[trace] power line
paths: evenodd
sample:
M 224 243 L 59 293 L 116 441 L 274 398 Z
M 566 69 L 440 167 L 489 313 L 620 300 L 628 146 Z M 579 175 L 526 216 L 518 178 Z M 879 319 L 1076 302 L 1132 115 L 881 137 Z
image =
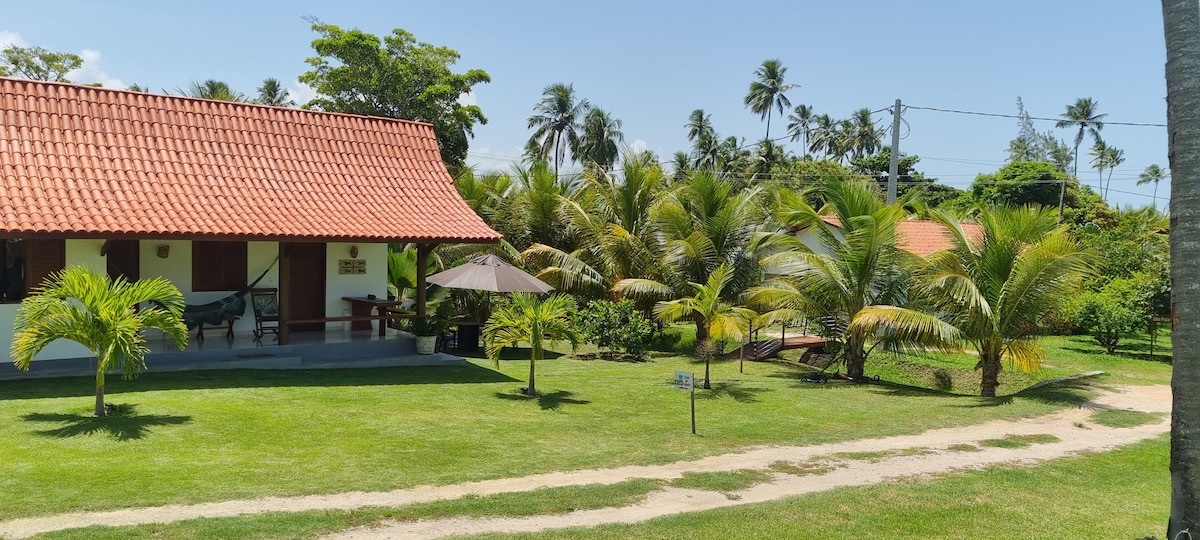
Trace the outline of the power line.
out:
M 1029 118 L 1030 120 L 1051 121 L 1058 122 L 1066 120 L 1062 118 L 1052 118 L 1015 115 L 1011 114 L 990 113 L 939 108 L 908 105 L 907 108 L 932 111 L 958 114 L 1018 119 Z M 1166 124 L 1151 123 L 1129 122 L 1104 121 L 1099 123 L 1105 125 L 1117 125 L 1147 127 L 1167 127 Z

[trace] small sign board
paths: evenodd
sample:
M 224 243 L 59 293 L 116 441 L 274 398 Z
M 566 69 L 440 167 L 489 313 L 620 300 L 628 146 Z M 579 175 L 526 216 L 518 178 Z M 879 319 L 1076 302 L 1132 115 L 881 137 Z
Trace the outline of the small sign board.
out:
M 675 381 L 674 386 L 676 389 L 689 391 L 693 390 L 694 376 L 692 372 L 688 372 L 676 370 L 675 373 Z
M 338 274 L 366 274 L 366 261 L 363 259 L 342 259 L 338 261 Z

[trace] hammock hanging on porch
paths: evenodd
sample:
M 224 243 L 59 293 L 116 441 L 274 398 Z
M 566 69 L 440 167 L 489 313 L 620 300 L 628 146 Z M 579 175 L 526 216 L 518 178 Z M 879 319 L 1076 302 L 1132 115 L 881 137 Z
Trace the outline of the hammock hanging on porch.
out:
M 214 325 L 219 325 L 225 322 L 228 316 L 239 316 L 245 311 L 246 305 L 245 297 L 266 275 L 278 260 L 278 256 L 253 282 L 230 295 L 217 301 L 199 305 L 185 305 L 182 318 L 188 329 L 192 329 L 201 324 Z

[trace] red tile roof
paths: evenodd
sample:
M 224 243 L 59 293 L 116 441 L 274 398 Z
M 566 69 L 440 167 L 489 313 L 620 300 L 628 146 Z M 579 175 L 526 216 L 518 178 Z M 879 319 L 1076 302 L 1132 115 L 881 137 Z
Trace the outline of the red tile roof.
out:
M 930 220 L 905 220 L 897 223 L 897 247 L 916 255 L 924 257 L 936 252 L 954 247 L 952 233 L 938 222 Z M 968 238 L 978 241 L 982 239 L 983 234 L 982 227 L 975 223 L 965 222 L 960 224 Z M 842 222 L 835 216 L 821 215 L 821 220 L 832 226 L 840 228 Z
M 496 242 L 500 237 L 460 198 L 441 159 L 432 127 L 425 123 L 206 100 L 57 83 L 0 78 L 0 233 L 81 237 L 137 236 L 301 240 Z

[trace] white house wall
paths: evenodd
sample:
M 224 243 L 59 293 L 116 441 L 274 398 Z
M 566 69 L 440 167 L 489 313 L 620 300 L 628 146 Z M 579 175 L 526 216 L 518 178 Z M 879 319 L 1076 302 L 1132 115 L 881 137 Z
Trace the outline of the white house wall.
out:
M 327 245 L 326 268 L 326 317 L 350 315 L 350 305 L 342 297 L 375 295 L 383 298 L 387 293 L 387 244 L 365 244 L 331 243 Z M 190 241 L 172 240 L 143 240 L 139 242 L 140 276 L 146 278 L 161 276 L 175 284 L 184 295 L 186 304 L 196 305 L 216 301 L 229 295 L 233 291 L 192 291 L 192 253 Z M 279 279 L 278 264 L 275 260 L 278 253 L 278 242 L 247 242 L 247 283 L 253 282 L 268 266 L 272 266 L 257 287 L 278 287 Z M 71 265 L 86 265 L 104 272 L 107 267 L 105 258 L 99 254 L 104 240 L 79 239 L 66 241 L 66 264 Z M 92 356 L 88 350 L 75 342 L 60 340 L 48 345 L 35 360 L 88 357 Z M 0 345 L 10 345 L 14 334 L 13 324 L 19 304 L 0 304 Z M 350 258 L 350 247 L 358 246 L 358 259 L 366 262 L 366 274 L 338 274 L 338 260 Z M 249 334 L 254 326 L 253 312 L 247 297 L 247 308 L 235 326 L 238 334 Z M 335 330 L 348 328 L 348 323 L 329 323 L 326 329 Z M 168 256 L 160 259 L 158 252 L 159 246 L 168 246 Z M 161 332 L 150 330 L 147 339 L 162 339 Z M 189 339 L 194 339 L 195 330 L 191 330 Z

